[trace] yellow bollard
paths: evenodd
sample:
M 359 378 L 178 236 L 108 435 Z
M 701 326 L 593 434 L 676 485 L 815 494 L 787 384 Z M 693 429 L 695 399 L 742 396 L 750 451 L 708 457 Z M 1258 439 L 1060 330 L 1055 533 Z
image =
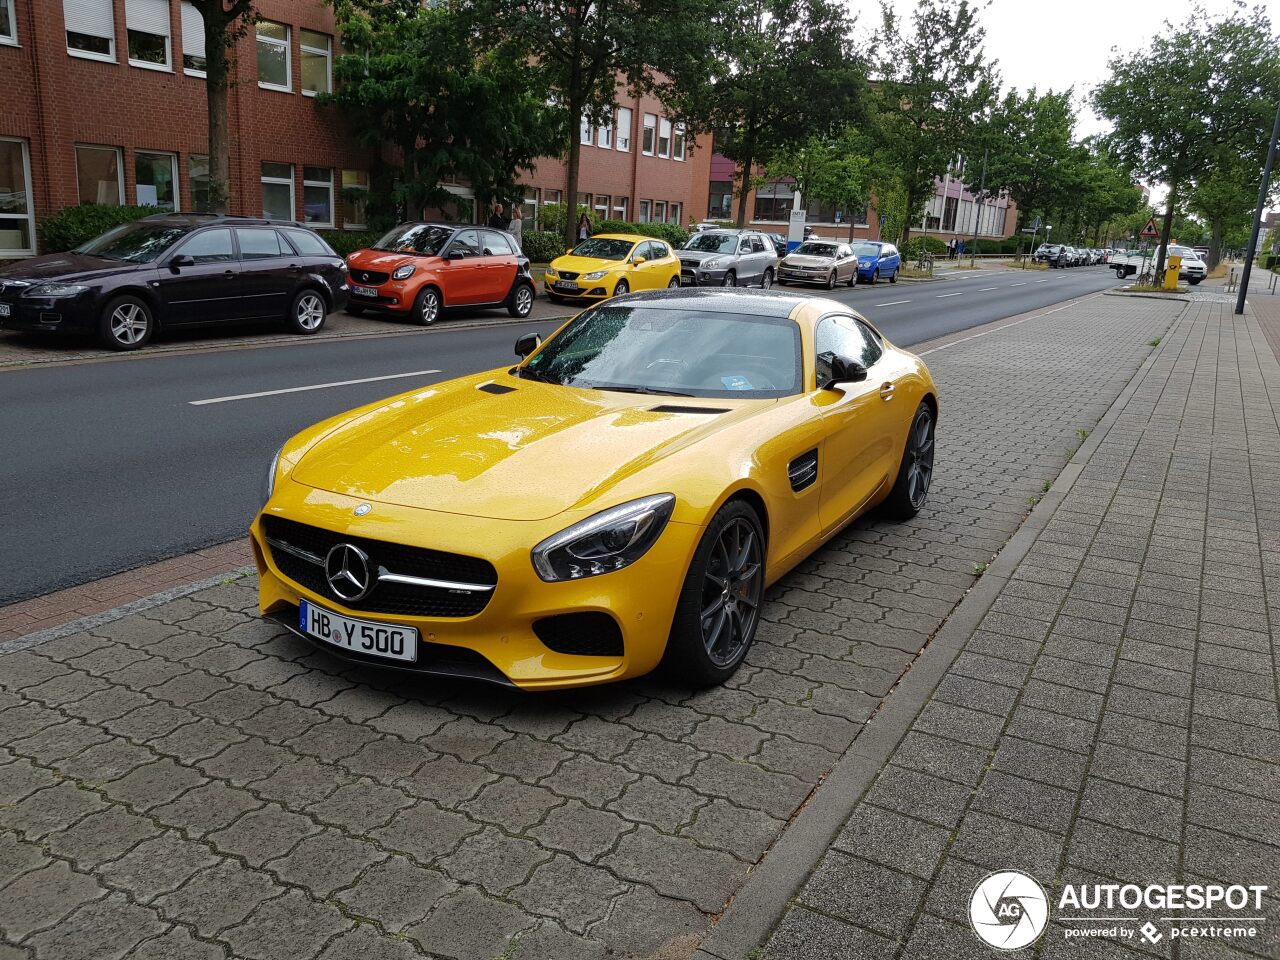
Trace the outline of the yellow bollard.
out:
M 1171 255 L 1167 257 L 1163 286 L 1165 290 L 1175 291 L 1177 288 L 1182 258 L 1180 255 Z

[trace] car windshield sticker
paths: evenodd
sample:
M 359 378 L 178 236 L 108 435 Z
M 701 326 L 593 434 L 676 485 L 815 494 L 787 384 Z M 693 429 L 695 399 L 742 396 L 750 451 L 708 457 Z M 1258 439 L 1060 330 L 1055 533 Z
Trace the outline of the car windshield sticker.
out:
M 752 384 L 746 377 L 739 375 L 721 377 L 722 382 L 726 389 L 733 390 L 748 390 L 752 389 Z

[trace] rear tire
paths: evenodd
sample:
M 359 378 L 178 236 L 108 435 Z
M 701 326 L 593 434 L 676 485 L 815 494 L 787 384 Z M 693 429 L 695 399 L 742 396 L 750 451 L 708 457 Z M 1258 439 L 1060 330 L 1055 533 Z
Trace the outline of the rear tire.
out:
M 932 410 L 927 403 L 921 402 L 912 419 L 896 481 L 884 503 L 885 514 L 894 519 L 905 520 L 916 516 L 926 503 L 933 472 L 936 426 Z
M 516 318 L 526 318 L 531 312 L 535 294 L 532 286 L 527 283 L 518 283 L 513 290 L 508 300 L 507 307 L 510 316 Z
M 736 672 L 744 660 L 756 632 L 764 590 L 765 539 L 758 514 L 743 501 L 733 500 L 723 506 L 711 520 L 693 557 L 680 594 L 662 665 L 672 679 L 697 686 L 722 684 Z
M 99 325 L 99 338 L 108 348 L 119 351 L 129 351 L 138 349 L 145 345 L 153 336 L 156 324 L 149 306 L 140 298 L 126 295 L 114 298 L 104 308 Z
M 773 286 L 774 280 L 774 272 L 772 268 L 767 268 L 762 277 L 761 288 L 767 290 Z
M 327 305 L 322 294 L 314 289 L 309 288 L 300 291 L 294 298 L 288 317 L 289 328 L 295 333 L 301 335 L 314 335 L 323 328 L 327 315 Z
M 673 277 L 669 282 L 666 289 L 677 289 L 681 286 L 681 282 L 679 277 Z
M 422 326 L 431 326 L 439 319 L 442 304 L 439 292 L 431 287 L 424 287 L 416 297 L 410 316 L 413 323 Z
M 898 268 L 895 268 L 889 278 L 889 282 L 892 284 L 896 284 L 898 277 Z

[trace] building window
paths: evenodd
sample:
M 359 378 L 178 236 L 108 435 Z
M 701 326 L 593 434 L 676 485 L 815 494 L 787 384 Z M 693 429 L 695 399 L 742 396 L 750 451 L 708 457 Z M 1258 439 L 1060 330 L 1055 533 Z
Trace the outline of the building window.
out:
M 126 0 L 126 20 L 129 61 L 131 65 L 152 69 L 170 70 L 170 13 L 168 0 Z
M 613 128 L 612 123 L 607 123 L 597 128 L 597 144 L 600 148 L 611 149 L 613 141 Z
M 304 95 L 314 95 L 318 93 L 328 93 L 332 91 L 331 69 L 332 63 L 332 41 L 328 35 L 305 29 L 300 29 L 301 76 L 301 84 Z
M 596 195 L 593 211 L 596 217 L 603 220 L 609 219 L 610 195 Z
M 658 223 L 666 222 L 666 201 L 654 201 L 653 206 L 653 222 Z
M 593 142 L 592 129 L 587 117 L 583 116 L 580 121 L 580 144 L 589 145 Z
M 590 209 L 592 204 L 592 194 L 585 192 L 579 192 L 577 204 L 579 208 L 585 208 Z
M 681 223 L 682 207 L 682 203 L 678 202 L 671 202 L 669 208 L 669 217 L 668 222 L 678 225 Z
M 290 28 L 286 25 L 263 20 L 257 23 L 257 45 L 258 79 L 259 87 L 289 92 L 291 85 Z
M 629 152 L 631 148 L 632 124 L 632 109 L 623 107 L 618 109 L 617 116 L 617 133 L 615 142 L 617 151 Z
M 627 221 L 628 205 L 628 198 L 624 197 L 615 197 L 613 203 L 613 219 L 623 221 Z
M 658 142 L 658 157 L 669 158 L 671 154 L 672 125 L 670 120 L 663 118 L 660 122 L 660 128 Z
M 261 177 L 263 201 L 263 214 L 265 218 L 291 221 L 295 220 L 294 185 L 293 165 L 284 163 L 263 162 L 261 166 Z
M 651 216 L 651 200 L 640 200 L 638 203 L 638 222 L 642 223 L 646 223 L 650 222 Z
M 369 187 L 369 175 L 367 171 L 343 169 L 342 174 L 342 216 L 344 229 L 364 229 L 367 225 L 367 202 Z
M 184 71 L 189 74 L 202 77 L 206 75 L 206 52 L 203 16 L 189 0 L 183 0 L 181 7 L 181 21 L 183 60 Z
M 166 210 L 179 211 L 177 175 L 177 158 L 176 154 L 138 151 L 135 154 L 135 192 L 138 205 L 156 206 Z
M 78 184 L 79 203 L 94 203 L 104 205 L 118 205 L 122 203 L 123 187 L 122 168 L 119 149 L 114 147 L 86 146 L 76 145 L 75 150 Z
M 643 127 L 642 154 L 653 156 L 655 149 L 657 118 L 655 115 L 645 113 L 643 119 Z
M 775 182 L 762 185 L 756 192 L 753 220 L 767 222 L 788 222 L 794 194 L 791 184 Z
M 64 16 L 68 53 L 74 56 L 111 61 L 115 61 L 115 50 L 114 17 L 112 0 L 63 0 Z
M 35 254 L 35 229 L 28 148 L 24 140 L 0 138 L 0 258 Z
M 554 204 L 558 205 L 562 203 L 562 191 L 558 190 L 552 190 L 548 189 L 543 192 L 543 197 L 542 201 L 543 205 L 550 204 Z
M 0 43 L 17 45 L 18 41 L 16 29 L 16 15 L 14 7 L 14 0 L 0 0 Z M 4 248 L 0 244 L 0 256 L 4 255 Z
M 304 166 L 303 170 L 304 202 L 304 216 L 307 223 L 319 227 L 332 227 L 334 223 L 333 216 L 333 181 L 331 168 Z
M 733 184 L 729 181 L 712 181 L 710 184 L 708 214 L 708 220 L 731 219 L 733 194 Z
M 207 212 L 211 211 L 210 188 L 210 177 L 209 158 L 205 156 L 191 155 L 189 159 L 189 181 L 193 210 L 197 212 Z
M 686 144 L 685 125 L 681 123 L 674 125 L 673 142 L 673 155 L 674 159 L 681 161 L 685 160 L 686 152 Z
M 954 230 L 956 226 L 957 213 L 959 201 L 958 197 L 945 197 L 944 202 L 941 229 L 945 231 Z
M 526 187 L 524 191 L 521 206 L 522 217 L 529 230 L 538 230 L 539 201 L 540 193 L 539 189 Z

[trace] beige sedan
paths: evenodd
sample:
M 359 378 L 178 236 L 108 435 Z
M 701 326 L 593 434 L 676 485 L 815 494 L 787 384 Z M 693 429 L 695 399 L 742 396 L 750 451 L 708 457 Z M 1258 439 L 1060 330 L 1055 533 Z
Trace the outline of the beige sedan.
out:
M 781 260 L 778 266 L 777 281 L 780 286 L 791 283 L 815 283 L 830 289 L 843 282 L 852 287 L 856 283 L 858 262 L 850 244 L 833 240 L 811 239 L 805 241 L 794 251 Z

